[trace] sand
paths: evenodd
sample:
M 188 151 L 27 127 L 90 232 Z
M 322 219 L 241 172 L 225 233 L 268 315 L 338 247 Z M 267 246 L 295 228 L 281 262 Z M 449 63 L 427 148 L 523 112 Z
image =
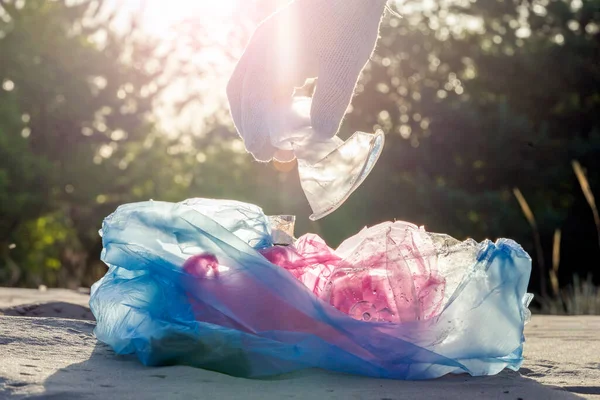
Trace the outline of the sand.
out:
M 474 398 L 511 400 L 526 399 L 600 399 L 600 317 L 563 317 L 535 316 L 526 329 L 525 364 L 519 373 L 506 371 L 496 376 L 474 378 L 462 375 L 446 377 L 438 380 L 413 382 L 372 379 L 317 371 L 307 371 L 266 380 L 246 380 L 188 367 L 147 368 L 143 366 L 132 356 L 116 356 L 111 349 L 97 341 L 93 335 L 94 322 L 83 318 L 90 317 L 86 294 L 68 291 L 44 291 L 0 288 L 0 320 L 0 399 L 181 399 L 373 399 L 377 400 L 406 399 L 469 399 Z
M 0 315 L 38 317 L 54 317 L 71 319 L 94 320 L 94 317 L 90 310 L 88 305 L 89 299 L 89 291 L 74 291 L 63 289 L 40 290 L 34 289 L 0 288 Z

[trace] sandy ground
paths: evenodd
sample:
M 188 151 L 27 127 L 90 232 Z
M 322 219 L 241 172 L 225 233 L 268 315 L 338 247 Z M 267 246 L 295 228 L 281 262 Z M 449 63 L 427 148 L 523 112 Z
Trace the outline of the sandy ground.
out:
M 40 317 L 54 317 L 72 319 L 94 320 L 94 317 L 88 306 L 89 296 L 85 291 L 74 291 L 63 289 L 40 290 L 34 289 L 6 288 L 0 288 L 0 315 L 15 316 Z
M 116 356 L 110 348 L 96 341 L 92 333 L 95 323 L 81 319 L 90 317 L 86 294 L 67 291 L 45 291 L 0 288 L 0 330 L 0 399 L 184 399 L 364 399 L 385 400 L 416 399 L 469 399 L 473 398 L 510 400 L 547 399 L 600 399 L 600 317 L 559 317 L 535 316 L 527 328 L 524 366 L 519 373 L 507 371 L 492 377 L 453 376 L 431 381 L 410 382 L 372 379 L 328 373 L 321 371 L 308 371 L 266 380 L 247 380 L 187 367 L 146 368 L 133 357 Z

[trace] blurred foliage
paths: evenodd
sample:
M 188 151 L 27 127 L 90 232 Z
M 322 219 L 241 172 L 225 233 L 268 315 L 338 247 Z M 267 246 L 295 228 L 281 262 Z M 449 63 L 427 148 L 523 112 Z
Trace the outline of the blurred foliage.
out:
M 588 275 L 587 280 L 582 280 L 575 274 L 571 283 L 561 290 L 558 296 L 541 299 L 538 306 L 531 311 L 550 315 L 600 315 L 600 287 L 593 284 L 592 278 Z
M 118 36 L 93 20 L 95 2 L 80 2 L 68 7 L 62 2 L 36 0 L 14 2 L 2 1 L 0 78 L 2 84 L 0 111 L 12 110 L 11 118 L 2 118 L 1 137 L 7 136 L 8 148 L 2 148 L 1 175 L 6 175 L 7 187 L 0 191 L 2 231 L 0 249 L 23 245 L 24 240 L 48 262 L 33 261 L 30 255 L 23 255 L 24 259 L 15 260 L 27 274 L 12 274 L 11 283 L 31 281 L 31 272 L 42 269 L 45 264 L 51 269 L 80 270 L 87 257 L 86 250 L 98 241 L 96 235 L 92 235 L 86 216 L 92 214 L 97 218 L 103 194 L 118 191 L 123 183 L 115 178 L 122 174 L 118 161 L 110 156 L 134 142 L 142 140 L 148 133 L 147 113 L 152 109 L 152 96 L 143 94 L 159 75 L 146 72 L 143 65 L 131 61 L 148 55 L 148 49 L 131 37 Z M 66 254 L 70 252 L 82 254 L 59 258 L 56 253 Z M 3 253 L 3 259 L 13 258 L 11 254 Z M 70 241 L 61 240 L 69 235 Z M 63 215 L 55 219 L 57 212 Z
M 161 133 L 153 123 L 152 112 L 170 74 L 187 75 L 196 79 L 202 72 L 182 60 L 167 72 L 160 67 L 172 66 L 174 49 L 190 44 L 166 41 L 159 46 L 141 32 L 135 19 L 123 30 L 112 29 L 116 13 L 107 14 L 101 1 L 66 2 L 62 1 L 29 0 L 0 2 L 0 206 L 0 279 L 3 284 L 66 286 L 90 285 L 104 270 L 98 264 L 101 245 L 98 233 L 102 220 L 121 203 L 154 199 L 177 201 L 189 196 L 228 197 L 260 202 L 252 193 L 262 193 L 276 175 L 271 166 L 251 164 L 234 132 L 209 120 L 202 135 L 181 134 L 175 137 Z M 266 206 L 282 204 L 280 197 L 264 196 Z M 192 44 L 202 49 L 203 43 L 198 39 Z
M 399 9 L 404 19 L 391 18 L 384 25 L 374 62 L 366 73 L 346 123 L 349 128 L 371 130 L 376 125 L 388 132 L 388 140 L 375 177 L 368 179 L 362 193 L 369 196 L 368 219 L 407 219 L 426 226 L 429 230 L 446 232 L 460 238 L 471 236 L 479 240 L 484 238 L 511 237 L 522 243 L 538 264 L 541 258 L 536 254 L 531 230 L 512 193 L 512 188 L 520 188 L 535 216 L 542 240 L 545 261 L 551 259 L 553 231 L 558 228 L 563 230 L 561 280 L 567 283 L 574 273 L 587 274 L 593 268 L 581 259 L 597 260 L 600 256 L 592 214 L 571 167 L 572 160 L 578 160 L 585 166 L 592 191 L 600 189 L 600 2 L 596 0 L 500 1 L 480 0 L 466 3 L 458 1 L 440 2 L 405 1 Z M 540 291 L 540 268 L 533 268 L 532 290 Z
M 599 260 L 600 254 L 592 213 L 570 164 L 579 160 L 598 199 L 600 183 L 600 0 L 455 0 L 439 1 L 406 0 L 396 3 L 401 18 L 388 14 L 383 22 L 380 42 L 357 88 L 357 93 L 342 129 L 342 135 L 381 128 L 387 133 L 386 148 L 374 172 L 340 210 L 318 223 L 308 223 L 309 207 L 304 199 L 294 165 L 253 163 L 234 133 L 225 110 L 206 119 L 199 131 L 165 132 L 154 123 L 153 112 L 166 86 L 175 79 L 187 79 L 187 84 L 212 79 L 220 65 L 179 59 L 176 54 L 201 54 L 216 50 L 210 36 L 202 33 L 202 21 L 188 21 L 178 26 L 178 37 L 157 43 L 142 33 L 134 17 L 125 31 L 112 29 L 113 14 L 102 13 L 102 0 L 84 0 L 73 2 L 40 0 L 0 1 L 0 283 L 4 284 L 65 286 L 90 285 L 104 270 L 97 260 L 102 246 L 97 233 L 103 218 L 123 203 L 151 199 L 177 201 L 194 196 L 236 199 L 260 204 L 268 214 L 285 213 L 298 215 L 297 234 L 310 231 L 323 235 L 332 247 L 364 226 L 396 218 L 425 225 L 429 231 L 445 232 L 460 239 L 510 237 L 523 244 L 535 261 L 551 260 L 553 232 L 562 230 L 560 281 L 567 286 L 575 273 L 584 276 L 594 269 L 580 258 Z M 255 0 L 256 8 L 241 1 L 240 9 L 221 55 L 230 64 L 238 57 L 254 26 L 279 2 L 272 0 Z M 532 231 L 512 192 L 517 187 L 530 206 L 540 233 L 544 258 L 536 254 Z M 194 90 L 175 105 L 178 113 L 206 104 L 205 92 Z M 534 268 L 531 290 L 540 291 L 540 268 Z
M 17 228 L 20 220 L 27 220 L 42 214 L 48 210 L 47 202 L 49 195 L 49 184 L 53 170 L 52 164 L 38 157 L 29 151 L 27 140 L 22 136 L 29 133 L 28 129 L 23 122 L 13 96 L 5 91 L 0 91 L 0 241 L 7 239 L 9 233 Z

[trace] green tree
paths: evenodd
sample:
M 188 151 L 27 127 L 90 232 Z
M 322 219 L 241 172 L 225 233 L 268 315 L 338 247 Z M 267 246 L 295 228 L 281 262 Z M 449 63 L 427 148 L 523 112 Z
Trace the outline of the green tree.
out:
M 164 132 L 152 123 L 154 108 L 164 88 L 177 80 L 192 83 L 214 72 L 216 65 L 199 65 L 178 56 L 191 53 L 196 55 L 213 45 L 196 20 L 181 24 L 176 40 L 158 43 L 152 38 L 141 34 L 135 20 L 124 30 L 115 30 L 112 23 L 115 13 L 106 17 L 100 1 L 83 1 L 70 5 L 65 1 L 28 0 L 20 3 L 2 2 L 0 29 L 0 82 L 6 82 L 0 94 L 0 144 L 0 194 L 2 234 L 0 246 L 3 252 L 0 281 L 5 284 L 74 286 L 93 283 L 106 269 L 99 261 L 101 242 L 98 233 L 102 220 L 123 203 L 150 200 L 178 201 L 195 196 L 239 199 L 260 204 L 269 212 L 285 212 L 293 191 L 283 185 L 294 176 L 278 172 L 270 165 L 254 163 L 230 125 L 221 117 L 211 116 L 202 131 Z M 178 112 L 203 101 L 202 94 L 191 92 L 178 105 Z M 232 41 L 241 40 L 248 31 L 232 30 Z
M 390 19 L 384 25 L 374 61 L 363 78 L 346 125 L 353 129 L 371 130 L 380 127 L 388 132 L 387 147 L 374 176 L 366 182 L 362 197 L 370 196 L 369 219 L 401 218 L 424 224 L 431 230 L 447 232 L 458 237 L 472 236 L 478 239 L 506 236 L 516 238 L 537 259 L 530 230 L 512 193 L 512 188 L 519 187 L 532 208 L 541 232 L 546 261 L 550 259 L 552 233 L 559 227 L 572 233 L 563 243 L 562 270 L 569 274 L 587 269 L 574 261 L 581 252 L 594 259 L 599 257 L 590 210 L 584 200 L 571 168 L 571 160 L 578 159 L 586 166 L 592 187 L 599 188 L 600 100 L 600 71 L 597 67 L 599 44 L 600 1 L 592 0 L 573 2 L 567 0 L 539 1 L 478 0 L 459 8 L 459 2 L 431 3 L 430 9 L 422 9 L 423 2 L 405 2 L 404 19 Z M 533 288 L 539 290 L 540 271 L 534 270 Z
M 57 242 L 59 264 L 72 271 L 82 271 L 88 255 L 80 252 L 97 242 L 97 222 L 91 223 L 103 211 L 104 194 L 123 191 L 123 183 L 116 179 L 122 172 L 122 160 L 112 155 L 127 157 L 129 146 L 144 140 L 150 128 L 147 119 L 158 89 L 156 79 L 160 72 L 149 68 L 147 62 L 152 51 L 151 44 L 139 40 L 134 23 L 127 32 L 120 34 L 105 28 L 112 18 L 99 19 L 101 1 L 83 1 L 70 5 L 62 1 L 27 0 L 22 2 L 1 2 L 0 51 L 2 57 L 0 64 L 0 111 L 3 115 L 0 130 L 2 160 L 0 164 L 0 224 L 2 228 L 0 247 L 8 260 L 7 248 L 13 243 L 20 245 L 19 237 L 31 242 L 36 237 L 47 242 L 49 235 L 65 236 L 67 230 L 73 233 L 67 241 Z M 57 213 L 59 221 L 69 221 L 60 234 L 60 223 L 46 224 L 39 222 Z M 10 252 L 16 255 L 42 248 L 33 242 L 30 247 Z M 45 226 L 54 226 L 47 235 L 36 231 Z M 27 225 L 37 232 L 27 232 Z M 154 61 L 162 61 L 155 54 Z

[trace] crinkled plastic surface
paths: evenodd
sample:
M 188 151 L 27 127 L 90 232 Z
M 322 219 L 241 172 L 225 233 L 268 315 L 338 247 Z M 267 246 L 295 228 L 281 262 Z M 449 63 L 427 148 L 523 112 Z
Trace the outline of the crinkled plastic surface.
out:
M 280 108 L 270 120 L 270 139 L 273 146 L 285 152 L 290 152 L 297 160 L 300 183 L 313 213 L 309 218 L 314 221 L 322 218 L 339 208 L 364 181 L 371 172 L 380 156 L 386 139 L 383 131 L 379 130 L 373 134 L 362 132 L 355 132 L 346 142 L 337 136 L 326 138 L 321 137 L 313 130 L 310 113 L 313 98 L 304 96 L 295 96 L 291 103 L 283 102 L 278 105 Z
M 373 377 L 403 379 L 429 379 L 452 373 L 467 373 L 475 376 L 496 374 L 505 368 L 517 370 L 523 361 L 524 325 L 528 321 L 531 295 L 526 293 L 532 260 L 520 246 L 511 240 L 461 242 L 444 235 L 430 233 L 405 222 L 389 222 L 366 228 L 333 250 L 315 235 L 304 235 L 291 246 L 273 246 L 269 221 L 258 206 L 226 200 L 191 199 L 178 204 L 152 201 L 121 206 L 103 222 L 103 260 L 110 268 L 104 277 L 92 286 L 90 305 L 97 320 L 96 336 L 120 354 L 134 354 L 146 365 L 190 365 L 242 377 L 264 377 L 312 367 Z

